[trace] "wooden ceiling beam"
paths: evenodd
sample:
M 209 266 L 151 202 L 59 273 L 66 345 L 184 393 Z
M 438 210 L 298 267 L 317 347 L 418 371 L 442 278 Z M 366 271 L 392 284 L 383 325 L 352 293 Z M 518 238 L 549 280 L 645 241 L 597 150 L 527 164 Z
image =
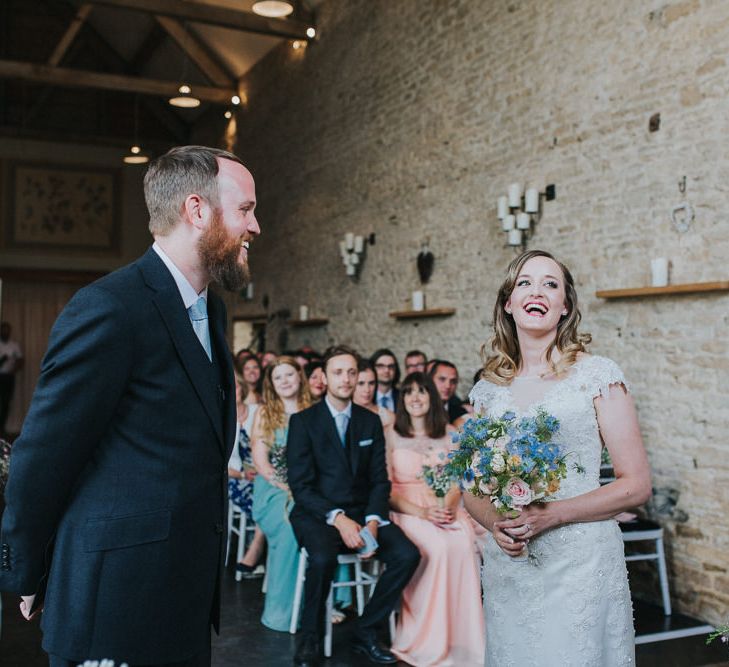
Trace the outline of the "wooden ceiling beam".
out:
M 166 97 L 172 97 L 178 94 L 179 82 L 143 78 L 139 77 L 87 71 L 6 60 L 0 60 L 0 78 L 21 80 L 37 83 L 45 83 L 65 87 L 81 87 L 129 92 Z M 217 104 L 229 104 L 231 96 L 238 92 L 231 88 L 223 88 L 204 86 L 193 86 L 193 94 L 201 100 Z
M 155 16 L 157 22 L 177 44 L 178 46 L 214 85 L 224 87 L 234 87 L 233 79 L 202 45 L 197 38 L 178 20 L 165 16 Z
M 250 32 L 288 39 L 309 39 L 305 33 L 309 25 L 293 19 L 275 19 L 263 17 L 252 13 L 199 2 L 192 0 L 181 2 L 177 0 L 90 0 L 95 4 L 124 9 L 144 12 L 180 20 L 212 25 L 240 31 Z M 78 4 L 88 0 L 73 0 Z
M 71 46 L 81 28 L 87 19 L 92 9 L 92 5 L 87 3 L 81 5 L 61 39 L 54 50 L 48 61 L 48 65 L 54 67 L 59 65 Z

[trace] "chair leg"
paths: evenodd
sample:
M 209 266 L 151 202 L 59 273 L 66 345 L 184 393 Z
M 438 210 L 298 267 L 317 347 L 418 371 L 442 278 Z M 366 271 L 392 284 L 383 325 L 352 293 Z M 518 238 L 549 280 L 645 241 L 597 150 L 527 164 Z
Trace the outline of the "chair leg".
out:
M 299 557 L 293 603 L 289 632 L 292 634 L 296 633 L 299 620 L 304 585 L 306 573 L 307 559 L 307 553 L 302 549 L 299 553 Z M 267 577 L 268 568 L 266 574 Z
M 333 632 L 332 628 L 333 598 L 333 587 L 330 586 L 329 592 L 327 598 L 325 608 L 325 626 L 324 649 L 324 656 L 328 658 L 332 656 L 332 636 Z
M 241 562 L 244 556 L 246 546 L 247 528 L 247 515 L 245 511 L 241 509 L 239 525 L 238 528 L 239 534 L 236 563 Z
M 665 616 L 670 616 L 672 612 L 669 590 L 668 579 L 663 542 L 662 536 L 656 540 L 657 560 L 664 612 Z
M 362 564 L 359 560 L 354 563 L 355 581 L 355 589 L 356 595 L 358 616 L 362 616 L 364 609 L 364 585 L 362 582 Z
M 397 612 L 394 608 L 389 617 L 389 623 L 390 643 L 392 644 L 394 641 L 396 629 L 396 622 Z

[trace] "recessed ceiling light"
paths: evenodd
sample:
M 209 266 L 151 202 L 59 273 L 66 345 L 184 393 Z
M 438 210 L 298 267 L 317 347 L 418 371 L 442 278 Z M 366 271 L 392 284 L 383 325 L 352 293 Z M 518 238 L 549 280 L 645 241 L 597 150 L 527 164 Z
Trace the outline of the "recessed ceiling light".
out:
M 252 9 L 254 13 L 269 18 L 281 18 L 290 15 L 294 10 L 293 4 L 286 0 L 259 0 L 253 4 Z

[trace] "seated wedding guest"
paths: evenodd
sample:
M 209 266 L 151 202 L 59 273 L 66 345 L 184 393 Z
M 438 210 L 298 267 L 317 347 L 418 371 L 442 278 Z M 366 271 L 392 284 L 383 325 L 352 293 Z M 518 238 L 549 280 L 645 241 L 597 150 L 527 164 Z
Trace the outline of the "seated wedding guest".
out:
M 262 355 L 260 360 L 262 368 L 265 369 L 271 362 L 275 360 L 277 355 L 271 351 L 265 351 Z
M 375 398 L 376 404 L 394 412 L 398 399 L 398 391 L 397 387 L 400 377 L 400 371 L 398 363 L 393 352 L 386 348 L 381 348 L 374 353 L 370 358 L 377 377 L 377 386 Z
M 417 571 L 403 591 L 400 612 L 391 651 L 401 660 L 413 665 L 449 665 L 468 666 L 482 665 L 485 646 L 484 629 L 481 620 L 481 589 L 479 579 L 480 562 L 474 548 L 475 537 L 470 517 L 461 506 L 461 491 L 455 484 L 440 499 L 423 478 L 424 466 L 436 467 L 445 463 L 452 446 L 444 411 L 440 407 L 441 399 L 431 379 L 423 373 L 412 373 L 403 381 L 394 426 L 385 430 L 389 471 L 392 488 L 390 496 L 391 518 L 420 550 L 422 557 Z
M 288 516 L 293 503 L 287 482 L 285 464 L 287 434 L 289 429 L 289 420 L 292 415 L 308 407 L 311 401 L 305 376 L 294 359 L 286 356 L 280 356 L 266 368 L 263 384 L 263 404 L 256 413 L 252 433 L 253 459 L 258 473 L 255 479 L 253 497 L 253 518 L 264 533 L 268 542 L 267 573 L 267 586 L 262 623 L 271 630 L 285 631 L 289 630 L 297 573 L 299 548 Z
M 404 362 L 405 374 L 408 375 L 411 373 L 416 372 L 427 373 L 426 369 L 428 361 L 426 354 L 419 350 L 411 350 L 406 354 Z
M 236 439 L 228 465 L 228 487 L 230 500 L 252 521 L 252 504 L 253 484 L 256 474 L 251 454 L 250 437 L 254 416 L 258 405 L 248 405 L 245 401 L 249 387 L 237 371 L 235 372 L 236 390 L 237 427 Z M 265 545 L 265 538 L 260 528 L 256 527 L 252 541 L 241 562 L 236 565 L 236 581 L 251 577 L 262 555 Z
M 326 385 L 323 364 L 320 362 L 313 362 L 305 367 L 304 371 L 307 377 L 312 398 L 315 402 L 321 399 L 326 390 Z
M 260 362 L 255 354 L 251 354 L 240 358 L 239 372 L 248 386 L 248 395 L 245 401 L 249 404 L 259 404 L 262 400 L 261 394 L 263 378 L 263 370 Z
M 368 409 L 374 413 L 378 414 L 384 427 L 394 423 L 395 417 L 395 413 L 385 408 L 377 405 L 374 400 L 377 384 L 375 372 L 370 361 L 362 358 L 358 363 L 358 374 L 355 389 L 352 400 L 355 404 Z
M 386 621 L 420 560 L 420 553 L 397 526 L 387 520 L 390 486 L 386 468 L 383 431 L 379 418 L 369 410 L 353 404 L 351 400 L 357 377 L 357 354 L 346 346 L 337 346 L 328 350 L 324 359 L 327 389 L 324 400 L 291 417 L 287 451 L 289 481 L 295 502 L 291 521 L 300 543 L 309 554 L 300 631 L 297 637 L 294 665 L 319 665 L 326 598 L 337 566 L 337 555 L 343 551 L 360 551 L 362 559 L 374 555 L 386 565 L 373 594 L 356 623 L 351 648 L 374 662 L 385 664 L 397 662 L 395 656 L 378 642 L 377 629 Z M 362 535 L 364 527 L 375 542 L 366 542 Z
M 435 385 L 447 414 L 448 422 L 454 425 L 459 426 L 464 422 L 463 416 L 467 415 L 467 411 L 463 404 L 462 400 L 457 397 L 455 393 L 458 385 L 459 379 L 457 368 L 454 364 L 446 360 L 440 359 L 436 359 L 429 374 Z

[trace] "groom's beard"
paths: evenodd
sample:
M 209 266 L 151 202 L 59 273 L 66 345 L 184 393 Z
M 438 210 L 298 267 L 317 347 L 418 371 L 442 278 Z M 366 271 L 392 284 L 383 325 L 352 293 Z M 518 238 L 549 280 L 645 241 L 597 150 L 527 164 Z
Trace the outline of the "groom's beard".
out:
M 219 210 L 215 210 L 212 216 L 210 226 L 200 239 L 198 243 L 199 256 L 203 267 L 212 281 L 218 282 L 226 291 L 236 291 L 244 288 L 250 280 L 250 274 L 246 257 L 243 261 L 239 260 L 242 240 L 250 240 L 243 237 L 234 237 L 229 234 L 223 223 L 221 214 Z

